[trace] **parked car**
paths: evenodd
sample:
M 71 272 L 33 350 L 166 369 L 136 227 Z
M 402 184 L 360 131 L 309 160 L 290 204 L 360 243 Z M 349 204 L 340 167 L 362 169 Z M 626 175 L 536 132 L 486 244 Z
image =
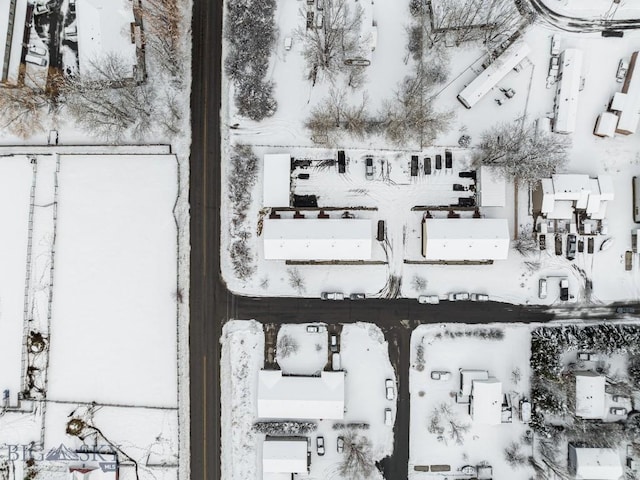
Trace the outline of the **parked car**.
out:
M 322 456 L 325 454 L 324 439 L 321 435 L 316 438 L 316 442 L 317 452 L 318 456 Z
M 418 297 L 418 302 L 421 304 L 438 304 L 439 302 L 439 296 L 435 295 L 422 295 Z
M 340 353 L 332 353 L 331 366 L 333 371 L 340 371 L 341 369 L 341 358 Z
M 616 313 L 619 314 L 634 314 L 636 310 L 635 309 L 634 307 L 617 307 L 616 309 Z
M 576 249 L 577 239 L 576 235 L 572 234 L 570 234 L 569 236 L 568 234 L 567 245 L 567 259 L 569 260 L 573 260 L 575 259 Z
M 353 293 L 349 295 L 350 300 L 364 300 L 366 297 L 367 296 L 363 293 Z
M 49 13 L 51 12 L 51 8 L 49 4 L 48 3 L 44 3 L 44 4 L 39 3 L 35 5 L 34 11 L 34 15 L 39 15 Z
M 560 37 L 557 33 L 552 36 L 551 45 L 551 50 L 550 52 L 552 56 L 558 56 L 560 53 Z
M 568 301 L 569 299 L 569 284 L 568 279 L 562 279 L 560 282 L 560 300 L 563 301 Z
M 450 293 L 448 297 L 449 301 L 464 301 L 469 300 L 470 297 L 468 293 L 462 292 L 458 293 Z
M 292 37 L 285 37 L 284 42 L 284 47 L 287 51 L 291 50 L 292 46 Z
M 621 84 L 624 80 L 626 76 L 628 70 L 629 64 L 626 60 L 622 59 L 619 63 L 616 75 L 616 81 Z
M 338 352 L 338 344 L 337 335 L 332 333 L 330 336 L 330 351 L 335 353 Z
M 430 376 L 432 380 L 442 381 L 446 381 L 450 380 L 451 376 L 451 373 L 447 371 L 431 371 Z
M 438 170 L 442 169 L 442 156 L 439 154 L 438 153 L 435 157 L 435 169 Z
M 424 171 L 425 175 L 431 175 L 432 171 L 431 157 L 425 157 L 424 160 Z
M 619 416 L 623 416 L 627 414 L 627 412 L 626 408 L 620 407 L 611 407 L 609 410 L 610 414 Z
M 520 402 L 520 417 L 522 422 L 525 423 L 529 423 L 531 418 L 531 404 L 528 400 L 524 399 Z
M 366 173 L 366 179 L 368 180 L 372 180 L 374 176 L 374 172 L 373 159 L 372 157 L 366 157 L 365 161 Z
M 318 333 L 319 331 L 319 329 L 317 325 L 307 325 L 306 329 L 307 333 Z
M 539 281 L 539 298 L 542 299 L 546 298 L 548 293 L 547 286 L 547 279 L 542 277 Z
M 394 381 L 391 379 L 386 379 L 385 382 L 386 398 L 391 401 L 395 399 L 395 388 Z
M 392 424 L 393 426 L 393 419 L 392 412 L 390 408 L 385 408 L 385 415 L 384 417 L 385 421 L 385 425 L 391 426 Z
M 344 449 L 344 439 L 342 436 L 338 436 L 337 441 L 337 452 L 339 453 L 343 453 Z
M 324 300 L 343 300 L 344 298 L 344 294 L 340 292 L 322 292 L 321 295 L 321 299 Z
M 28 45 L 28 52 L 32 54 L 43 56 L 47 56 L 47 51 L 44 47 L 40 47 L 35 45 Z
M 480 294 L 472 293 L 470 296 L 471 301 L 475 301 L 482 302 L 489 301 L 489 296 L 486 294 Z

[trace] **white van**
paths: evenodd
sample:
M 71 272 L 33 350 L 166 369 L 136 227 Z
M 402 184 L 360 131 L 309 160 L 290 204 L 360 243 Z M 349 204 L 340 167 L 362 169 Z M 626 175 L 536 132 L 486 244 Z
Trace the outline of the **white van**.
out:
M 44 67 L 47 66 L 47 59 L 43 57 L 35 55 L 29 54 L 28 53 L 25 57 L 25 62 Z
M 340 353 L 333 353 L 332 356 L 332 370 L 335 371 L 340 371 L 341 369 L 341 364 Z
M 316 16 L 315 25 L 317 29 L 322 29 L 323 27 L 323 14 L 320 12 L 318 12 Z

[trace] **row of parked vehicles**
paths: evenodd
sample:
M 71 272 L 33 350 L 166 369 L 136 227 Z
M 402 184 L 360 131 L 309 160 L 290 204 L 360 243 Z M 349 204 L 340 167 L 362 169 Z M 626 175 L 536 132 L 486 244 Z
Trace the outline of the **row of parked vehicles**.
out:
M 486 294 L 460 292 L 456 293 L 449 293 L 445 300 L 452 301 L 467 301 L 482 302 L 489 301 L 489 296 Z M 422 295 L 418 297 L 418 302 L 421 304 L 438 304 L 442 298 L 437 295 Z

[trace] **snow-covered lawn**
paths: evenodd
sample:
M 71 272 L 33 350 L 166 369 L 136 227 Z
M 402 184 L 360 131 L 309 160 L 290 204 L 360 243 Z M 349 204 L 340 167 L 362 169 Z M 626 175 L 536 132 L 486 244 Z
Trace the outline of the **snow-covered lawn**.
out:
M 278 347 L 276 350 L 276 358 L 281 370 L 286 374 L 311 375 L 317 374 L 324 369 L 328 361 L 328 335 L 325 324 L 313 324 L 318 327 L 322 330 L 318 332 L 307 332 L 307 325 L 284 325 L 279 329 L 278 336 Z M 284 344 L 284 348 L 279 347 Z
M 440 478 L 438 474 L 432 475 L 414 471 L 414 466 L 435 465 L 450 465 L 452 475 L 459 475 L 459 469 L 466 465 L 474 466 L 486 461 L 493 467 L 493 478 L 529 479 L 532 473 L 528 466 L 511 467 L 506 463 L 504 450 L 513 442 L 520 444 L 520 450 L 526 456 L 531 455 L 531 446 L 526 445 L 522 440 L 528 426 L 520 421 L 518 401 L 529 394 L 529 375 L 530 329 L 526 326 L 489 325 L 485 326 L 449 325 L 422 325 L 412 333 L 412 365 L 410 371 L 410 386 L 411 408 L 409 474 L 411 478 Z M 512 422 L 498 425 L 482 425 L 474 423 L 469 413 L 469 405 L 456 404 L 456 393 L 461 389 L 459 369 L 487 370 L 490 377 L 494 377 L 501 382 L 503 394 L 511 395 L 513 407 Z M 450 380 L 432 380 L 429 374 L 433 371 L 450 371 Z M 482 333 L 494 328 L 504 334 L 502 339 L 480 338 Z M 439 433 L 435 427 L 430 434 L 430 425 L 438 424 L 445 429 Z M 455 435 L 456 431 L 460 433 L 459 441 Z

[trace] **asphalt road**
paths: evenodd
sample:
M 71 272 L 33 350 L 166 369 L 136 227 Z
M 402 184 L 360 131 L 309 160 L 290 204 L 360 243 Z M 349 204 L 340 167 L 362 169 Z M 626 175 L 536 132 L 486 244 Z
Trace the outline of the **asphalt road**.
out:
M 566 15 L 559 13 L 548 7 L 544 0 L 528 0 L 534 11 L 537 12 L 542 19 L 551 25 L 561 30 L 572 32 L 584 33 L 591 32 L 600 32 L 606 30 L 628 30 L 640 28 L 640 19 L 628 19 L 612 20 L 604 18 L 584 18 Z M 612 11 L 615 11 L 615 6 L 612 1 Z
M 254 319 L 264 323 L 300 323 L 310 321 L 323 321 L 328 323 L 364 321 L 376 323 L 384 331 L 389 344 L 390 358 L 398 376 L 399 399 L 395 430 L 395 447 L 393 456 L 381 462 L 386 478 L 396 480 L 407 478 L 409 419 L 409 400 L 408 385 L 410 332 L 417 324 L 453 322 L 478 323 L 507 322 L 542 322 L 552 319 L 555 315 L 540 308 L 494 303 L 445 302 L 437 306 L 419 304 L 414 300 L 374 300 L 333 302 L 310 299 L 236 297 L 228 292 L 220 275 L 220 186 L 221 140 L 220 136 L 222 3 L 208 0 L 194 0 L 193 20 L 192 81 L 191 113 L 192 117 L 192 145 L 190 163 L 191 245 L 190 314 L 191 477 L 195 480 L 221 479 L 220 462 L 220 354 L 219 343 L 223 323 L 231 318 Z M 605 308 L 597 313 L 596 318 L 610 318 L 612 309 Z

